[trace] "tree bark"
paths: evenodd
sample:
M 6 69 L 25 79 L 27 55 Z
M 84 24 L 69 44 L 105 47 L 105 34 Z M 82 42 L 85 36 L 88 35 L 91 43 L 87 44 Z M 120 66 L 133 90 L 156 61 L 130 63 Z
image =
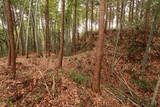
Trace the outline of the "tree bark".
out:
M 100 93 L 100 85 L 101 71 L 102 65 L 103 55 L 104 39 L 105 33 L 104 35 L 105 26 L 105 22 L 104 24 L 105 20 L 104 18 L 105 14 L 105 0 L 100 0 L 100 4 L 99 11 L 100 12 L 99 19 L 99 34 L 98 41 L 96 47 L 96 61 L 95 59 L 96 64 L 94 74 L 93 84 L 92 87 L 94 91 Z
M 61 0 L 62 4 L 61 2 L 62 7 L 61 14 L 61 31 L 60 44 L 60 48 L 58 60 L 58 64 L 57 68 L 60 69 L 62 68 L 62 64 L 64 51 L 64 21 L 65 7 L 65 0 Z
M 91 33 L 93 36 L 93 26 L 94 14 L 94 0 L 91 0 Z
M 49 0 L 46 0 L 46 6 L 45 15 L 46 29 L 45 28 L 46 41 L 45 46 L 46 44 L 45 48 L 46 52 L 46 57 L 49 56 L 50 56 L 50 42 L 49 29 Z
M 119 4 L 120 6 L 119 0 L 117 0 L 117 5 L 116 10 L 117 8 L 116 13 L 116 27 L 118 30 L 119 26 Z
M 130 24 L 131 20 L 131 16 L 132 4 L 132 0 L 129 0 L 129 14 L 128 21 Z
M 36 30 L 35 27 L 36 27 L 35 20 L 35 14 L 36 14 L 32 8 L 32 10 L 31 14 L 32 20 L 32 28 L 33 42 L 33 51 L 36 52 L 36 48 L 35 35 Z M 32 2 L 32 6 L 33 8 L 33 0 Z
M 40 57 L 39 45 L 38 40 L 38 23 L 37 19 L 38 5 L 38 1 L 40 0 L 37 0 L 36 3 L 35 16 L 34 15 L 35 21 L 35 40 L 36 48 L 37 56 Z
M 8 31 L 6 32 L 8 32 L 9 42 L 9 58 L 12 58 L 8 60 L 11 60 L 11 69 L 13 73 L 13 78 L 15 78 L 16 72 L 16 54 L 15 47 L 14 32 L 13 17 L 11 10 L 11 1 L 9 0 L 4 0 L 5 10 L 5 14 L 7 23 L 7 27 Z
M 124 28 L 123 27 L 124 17 L 124 13 L 123 15 L 124 11 L 124 1 L 122 0 L 121 5 L 121 11 L 120 24 L 120 29 Z M 121 38 L 121 33 L 120 36 Z
M 112 11 L 111 6 L 110 4 L 109 9 L 109 23 L 108 21 L 109 25 L 109 31 L 111 28 L 111 16 L 112 12 L 111 9 Z
M 109 19 L 108 21 L 109 12 L 108 7 L 108 3 L 106 3 L 106 13 L 105 26 L 105 34 L 108 28 L 108 25 L 109 21 L 108 23 Z
M 135 0 L 132 0 L 132 5 L 131 18 L 131 22 L 135 21 L 134 20 L 134 10 Z
M 32 0 L 30 0 L 29 3 L 29 12 L 28 19 L 27 26 L 26 30 L 27 28 L 26 33 L 26 45 L 25 50 L 26 48 L 25 52 L 27 59 L 29 57 L 28 54 L 28 46 L 29 32 L 30 20 L 31 14 Z
M 86 26 L 86 37 L 88 37 L 88 6 L 89 8 L 88 4 L 89 0 L 86 0 L 86 24 L 85 22 Z
M 73 40 L 72 38 L 73 44 L 73 52 L 75 55 L 76 51 L 76 37 L 77 31 L 76 33 L 77 29 L 77 0 L 75 0 L 75 2 L 74 7 L 75 5 L 74 10 L 74 22 L 73 35 L 72 34 L 73 38 L 72 36 Z

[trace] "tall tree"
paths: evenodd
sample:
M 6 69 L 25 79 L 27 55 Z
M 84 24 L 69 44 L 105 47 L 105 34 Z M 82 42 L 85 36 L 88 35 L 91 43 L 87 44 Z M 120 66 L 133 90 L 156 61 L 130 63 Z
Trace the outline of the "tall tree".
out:
M 93 26 L 94 14 L 94 0 L 91 0 L 91 33 L 93 36 Z
M 86 23 L 85 21 L 86 27 L 86 35 L 88 38 L 88 17 L 89 5 L 89 0 L 86 0 Z
M 65 7 L 65 0 L 61 0 L 61 6 L 62 4 L 61 9 L 61 29 L 60 42 L 60 48 L 58 60 L 58 64 L 57 68 L 60 69 L 62 68 L 62 64 L 64 51 L 64 21 Z
M 122 0 L 121 3 L 121 9 L 120 22 L 120 29 L 124 28 L 123 27 L 124 17 L 125 16 L 124 11 L 125 10 L 124 5 L 124 1 Z M 121 35 L 120 36 L 121 38 Z
M 105 0 L 100 0 L 99 13 L 99 34 L 98 41 L 96 47 L 96 61 L 95 59 L 96 64 L 94 74 L 93 86 L 92 84 L 93 88 L 93 90 L 96 92 L 100 92 L 100 86 L 101 70 L 102 66 L 103 54 L 104 38 L 105 34 L 104 35 L 105 26 L 105 22 L 104 24 L 105 20 L 104 18 L 105 14 L 105 7 L 106 9 L 105 4 L 106 6 Z
M 32 0 L 30 0 L 29 3 L 29 10 L 27 23 L 27 27 L 26 30 L 27 28 L 26 33 L 26 46 L 25 44 L 26 48 L 25 46 L 26 51 L 25 49 L 27 59 L 28 57 L 28 46 L 29 36 L 30 22 L 31 12 L 32 4 Z
M 8 31 L 6 32 L 8 32 L 9 42 L 8 41 L 9 45 L 9 65 L 11 65 L 11 69 L 14 74 L 13 76 L 15 79 L 16 71 L 16 54 L 15 47 L 14 32 L 13 17 L 11 10 L 11 1 L 9 0 L 4 0 L 5 10 L 5 15 L 7 23 L 7 27 Z
M 128 20 L 129 24 L 131 21 L 131 17 L 132 5 L 132 0 L 129 0 L 129 13 Z
M 119 12 L 120 4 L 119 0 L 117 0 L 116 15 L 116 24 L 117 30 L 119 27 Z
M 131 8 L 131 22 L 133 22 L 134 21 L 134 5 L 135 5 L 135 0 L 132 0 L 132 8 Z M 124 3 L 124 2 L 123 3 Z M 124 4 L 123 4 L 124 5 Z
M 46 26 L 45 31 L 46 41 L 45 45 L 46 44 L 45 48 L 46 50 L 46 56 L 50 56 L 50 38 L 49 33 L 50 35 L 49 30 L 49 0 L 46 0 L 46 4 L 45 15 L 45 19 L 46 25 L 45 23 Z
M 77 31 L 76 33 L 77 29 L 77 0 L 75 0 L 74 9 L 74 22 L 73 35 L 73 52 L 75 55 L 76 51 L 76 46 L 75 48 L 76 42 L 76 37 Z

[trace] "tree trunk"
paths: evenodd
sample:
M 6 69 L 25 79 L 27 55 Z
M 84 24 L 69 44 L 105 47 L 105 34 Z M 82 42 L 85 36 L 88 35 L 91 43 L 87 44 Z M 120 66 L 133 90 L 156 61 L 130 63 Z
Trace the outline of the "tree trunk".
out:
M 75 4 L 73 5 L 75 5 L 74 12 L 74 22 L 73 35 L 72 34 L 73 38 L 72 36 L 73 40 L 72 39 L 73 42 L 73 52 L 75 55 L 76 51 L 76 37 L 77 31 L 76 33 L 77 29 L 77 0 L 75 0 Z
M 141 4 L 140 8 L 141 6 L 140 13 L 140 18 L 142 21 L 143 16 L 143 12 L 144 4 L 144 0 L 141 0 Z
M 86 26 L 86 37 L 88 37 L 88 6 L 89 8 L 88 4 L 89 0 L 86 0 L 86 24 L 85 22 Z
M 63 3 L 61 3 L 62 7 L 61 13 L 62 11 L 61 16 L 61 31 L 60 44 L 60 48 L 58 60 L 58 64 L 57 68 L 60 69 L 62 68 L 63 55 L 64 51 L 64 21 L 65 7 L 65 0 L 60 1 Z
M 105 33 L 104 35 L 105 26 L 105 22 L 104 24 L 105 20 L 104 18 L 105 14 L 105 0 L 100 0 L 100 5 L 99 10 L 100 14 L 99 19 L 99 35 L 97 44 L 96 49 L 96 61 L 95 59 L 96 64 L 94 73 L 94 77 L 93 84 L 92 86 L 94 91 L 99 93 L 100 91 L 100 80 L 101 76 L 100 73 L 101 75 L 101 70 L 102 66 L 101 63 L 102 65 L 103 55 L 104 39 Z
M 26 45 L 25 50 L 26 48 L 25 52 L 27 53 L 25 53 L 27 58 L 28 58 L 28 46 L 29 32 L 30 21 L 31 13 L 31 5 L 32 7 L 31 3 L 32 5 L 32 0 L 30 0 L 29 5 L 29 12 L 27 25 L 26 36 Z
M 136 22 L 139 18 L 139 12 L 138 14 L 139 10 L 138 12 L 139 4 L 140 4 L 139 0 L 136 0 L 136 1 L 135 5 L 136 3 L 135 12 L 136 18 L 135 16 Z
M 131 17 L 131 21 L 133 24 L 134 18 L 134 10 L 135 0 L 132 0 L 132 6 Z
M 38 5 L 38 1 L 40 0 L 37 0 L 36 3 L 35 16 L 34 15 L 35 21 L 35 40 L 36 48 L 37 56 L 40 57 L 39 45 L 38 40 L 38 23 L 37 19 Z
M 111 28 L 111 13 L 112 15 L 111 8 L 111 4 L 109 7 L 109 31 Z
M 16 20 L 17 17 L 15 7 L 14 9 L 12 5 L 11 8 L 11 9 L 13 20 L 12 18 L 13 22 L 13 27 L 14 25 L 13 29 L 14 28 L 13 32 L 15 29 L 15 35 L 16 39 L 15 42 L 18 41 L 19 37 L 18 39 L 18 34 L 16 22 L 17 18 Z M 17 50 L 17 52 L 14 53 L 16 53 L 16 57 L 17 57 L 18 50 L 16 48 L 16 42 L 15 45 L 15 50 Z
M 144 18 L 145 22 L 145 27 L 144 25 L 145 29 L 144 40 L 144 45 L 147 46 L 147 41 L 148 39 L 147 34 L 148 36 L 149 23 L 150 9 L 150 5 L 146 8 L 145 13 L 145 20 Z
M 128 21 L 130 24 L 131 20 L 131 16 L 132 4 L 132 0 L 130 0 L 129 3 L 129 14 Z
M 33 51 L 36 52 L 36 48 L 35 35 L 36 30 L 35 27 L 36 27 L 35 22 L 35 15 L 33 14 L 36 14 L 32 8 L 32 13 L 31 12 L 32 20 L 32 28 L 33 40 Z M 33 1 L 32 3 L 32 7 L 33 7 Z
M 94 0 L 91 0 L 91 33 L 93 36 L 93 26 L 94 14 Z
M 106 13 L 105 26 L 105 34 L 108 28 L 108 20 L 109 22 L 108 18 L 109 14 L 108 9 L 108 3 L 106 3 Z
M 117 8 L 116 13 L 116 27 L 118 30 L 119 26 L 119 4 L 120 6 L 119 0 L 117 0 L 117 5 L 116 10 Z
M 21 47 L 22 51 L 21 49 L 21 55 L 24 56 L 25 54 L 25 45 L 24 34 L 24 30 L 23 17 L 22 19 L 22 24 L 20 28 L 20 34 L 19 34 L 21 43 Z
M 15 78 L 16 72 L 16 54 L 15 47 L 14 32 L 13 17 L 11 10 L 11 1 L 9 0 L 4 0 L 5 9 L 5 13 L 7 24 L 8 33 L 9 41 L 9 46 L 10 44 L 9 49 L 10 53 L 9 51 L 9 57 L 11 57 L 10 61 L 11 59 L 11 69 L 14 75 L 13 74 L 13 78 Z
M 123 21 L 124 16 L 123 12 L 124 14 L 124 1 L 122 0 L 121 5 L 121 11 L 120 24 L 120 29 L 124 28 L 123 27 L 123 25 L 124 19 Z M 121 33 L 120 36 L 121 38 Z
M 45 48 L 46 52 L 46 57 L 50 56 L 50 42 L 49 29 L 49 0 L 46 0 L 46 6 L 45 15 L 46 29 L 45 28 L 46 41 L 45 46 L 46 44 Z

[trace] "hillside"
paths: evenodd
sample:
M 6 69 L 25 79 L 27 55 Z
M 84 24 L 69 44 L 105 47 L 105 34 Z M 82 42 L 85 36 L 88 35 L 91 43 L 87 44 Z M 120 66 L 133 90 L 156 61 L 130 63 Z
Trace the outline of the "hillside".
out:
M 30 107 L 35 106 L 39 106 L 41 107 L 46 105 L 50 106 L 63 107 L 82 107 L 87 106 L 85 107 L 96 106 L 94 107 L 101 106 L 108 106 L 112 107 L 112 103 L 113 104 L 115 105 L 113 107 L 120 105 L 119 101 L 112 95 L 107 91 L 109 90 L 103 90 L 102 92 L 103 97 L 93 92 L 90 88 L 86 87 L 84 83 L 87 82 L 85 77 L 83 77 L 83 75 L 78 76 L 78 74 L 75 80 L 74 77 L 70 78 L 70 76 L 75 75 L 72 73 L 77 72 L 77 64 L 76 64 L 72 62 L 76 62 L 76 57 L 79 61 L 79 58 L 83 60 L 87 57 L 84 53 L 83 57 L 82 55 L 78 55 L 73 57 L 65 57 L 63 71 L 60 71 L 58 81 L 54 76 L 56 71 L 55 70 L 55 66 L 56 62 L 55 55 L 53 55 L 49 58 L 36 58 L 33 54 L 31 58 L 26 59 L 25 57 L 19 57 L 17 60 L 18 67 L 17 70 L 17 76 L 16 80 L 11 79 L 11 75 L 8 71 L 6 58 L 1 58 L 0 63 L 0 75 L 1 75 L 0 79 L 1 83 L 0 90 L 0 97 L 1 107 L 5 107 L 5 105 L 10 106 L 14 105 L 19 107 L 24 106 Z
M 0 107 L 160 107 L 160 0 L 0 0 Z
M 47 58 L 43 57 L 38 58 L 34 53 L 29 55 L 29 58 L 18 56 L 17 61 L 17 72 L 15 80 L 11 79 L 11 75 L 12 75 L 9 71 L 10 68 L 7 67 L 7 58 L 5 57 L 0 59 L 0 79 L 1 83 L 0 90 L 0 101 L 2 105 L 10 105 L 25 106 L 29 107 L 34 106 L 44 106 L 47 104 L 48 106 L 65 107 L 122 107 L 127 106 L 129 107 L 141 105 L 145 105 L 149 104 L 158 78 L 160 66 L 160 61 L 158 58 L 150 61 L 149 66 L 148 66 L 143 78 L 142 79 L 140 73 L 141 69 L 141 65 L 137 62 L 133 61 L 127 56 L 127 52 L 123 45 L 119 45 L 119 49 L 115 58 L 113 60 L 115 51 L 114 45 L 111 39 L 106 38 L 104 52 L 104 56 L 102 66 L 103 66 L 102 73 L 102 88 L 101 95 L 94 93 L 91 89 L 91 79 L 94 71 L 95 49 L 89 51 L 81 52 L 73 56 L 64 57 L 63 64 L 63 69 L 59 71 L 58 78 L 56 75 L 57 56 L 54 54 Z M 158 107 L 160 100 L 160 93 L 158 93 L 158 102 L 157 107 Z M 113 61 L 115 59 L 115 64 L 113 69 Z M 92 46 L 94 42 L 87 46 Z

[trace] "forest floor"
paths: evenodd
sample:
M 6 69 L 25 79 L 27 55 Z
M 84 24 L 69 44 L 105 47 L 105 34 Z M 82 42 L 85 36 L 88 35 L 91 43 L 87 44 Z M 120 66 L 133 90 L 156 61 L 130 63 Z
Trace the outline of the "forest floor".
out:
M 85 85 L 89 83 L 87 83 L 90 78 L 84 76 L 80 74 L 76 76 L 77 64 L 76 66 L 78 60 L 82 58 L 85 59 L 87 54 L 91 52 L 87 52 L 82 54 L 71 57 L 65 57 L 64 59 L 63 70 L 59 71 L 59 77 L 58 79 L 54 78 L 56 73 L 55 67 L 57 60 L 56 62 L 56 57 L 57 56 L 53 55 L 49 58 L 36 58 L 34 54 L 30 55 L 30 58 L 26 59 L 25 57 L 18 57 L 17 60 L 17 73 L 16 78 L 17 79 L 13 80 L 8 67 L 7 66 L 7 58 L 1 58 L 0 63 L 0 103 L 1 107 L 5 107 L 6 105 L 11 106 L 15 105 L 17 107 L 47 107 L 51 106 L 56 107 L 106 107 L 120 107 L 120 103 L 112 94 L 109 90 L 103 89 L 102 91 L 102 95 L 99 95 L 93 92 L 90 87 Z M 56 82 L 57 84 L 54 83 Z
M 158 79 L 160 67 L 160 61 L 159 57 L 154 56 L 150 55 L 150 60 L 146 69 L 146 73 L 143 73 L 143 78 L 142 78 L 140 61 L 136 60 L 133 60 L 133 58 L 128 58 L 125 45 L 120 45 L 117 51 L 115 57 L 115 47 L 111 39 L 106 39 L 105 43 L 103 63 L 102 64 L 102 76 L 101 95 L 94 93 L 91 89 L 91 78 L 94 70 L 95 62 L 95 51 L 94 47 L 93 50 L 80 53 L 74 56 L 64 57 L 63 64 L 63 69 L 59 71 L 58 78 L 56 75 L 57 72 L 55 68 L 56 68 L 57 57 L 54 53 L 48 58 L 43 57 L 37 58 L 35 54 L 30 54 L 29 59 L 18 55 L 17 62 L 17 73 L 15 81 L 11 77 L 12 74 L 7 66 L 7 58 L 5 57 L 0 59 L 0 103 L 1 107 L 5 107 L 7 105 L 12 107 L 14 105 L 17 107 L 51 107 L 49 106 L 58 107 L 129 107 L 142 106 L 146 107 L 150 102 Z M 160 90 L 158 93 L 157 103 L 156 107 L 160 107 Z M 136 55 L 137 59 L 139 59 L 140 55 Z

